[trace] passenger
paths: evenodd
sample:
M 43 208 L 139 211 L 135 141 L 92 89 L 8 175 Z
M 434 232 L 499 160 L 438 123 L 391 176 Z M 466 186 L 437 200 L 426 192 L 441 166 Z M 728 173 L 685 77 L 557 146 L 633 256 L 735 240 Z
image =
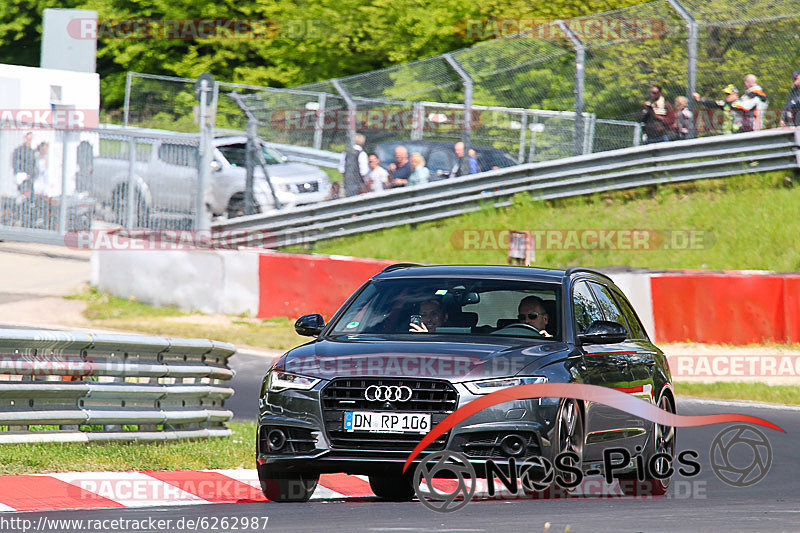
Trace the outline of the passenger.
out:
M 419 313 L 422 319 L 422 324 L 410 323 L 410 332 L 433 332 L 447 320 L 447 315 L 444 311 L 441 302 L 435 298 L 421 302 L 419 308 Z
M 536 328 L 540 335 L 547 337 L 553 336 L 545 329 L 549 321 L 549 317 L 545 309 L 543 300 L 536 296 L 528 296 L 520 302 L 518 310 L 518 319 L 520 323 L 526 324 Z
M 389 165 L 390 180 L 389 181 L 391 187 L 400 187 L 405 186 L 408 182 L 408 178 L 411 173 L 411 167 L 409 163 L 408 151 L 405 146 L 399 145 L 395 149 L 395 162 Z
M 410 162 L 412 170 L 411 174 L 409 176 L 407 183 L 410 186 L 425 184 L 429 183 L 430 171 L 426 166 L 425 158 L 419 152 L 413 152 L 410 157 Z

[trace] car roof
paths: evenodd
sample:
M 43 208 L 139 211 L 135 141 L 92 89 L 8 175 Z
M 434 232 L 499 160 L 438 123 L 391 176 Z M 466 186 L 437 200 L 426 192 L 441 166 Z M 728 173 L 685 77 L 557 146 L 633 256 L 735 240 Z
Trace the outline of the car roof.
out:
M 418 265 L 406 263 L 388 266 L 372 279 L 424 278 L 455 277 L 494 279 L 536 280 L 552 282 L 559 282 L 564 278 L 565 270 L 513 266 L 491 265 Z
M 600 279 L 605 282 L 614 282 L 606 274 L 584 267 L 571 267 L 565 270 L 522 266 L 490 265 L 424 265 L 413 263 L 397 263 L 386 267 L 379 273 L 375 275 L 372 279 L 432 278 L 463 277 L 477 279 L 500 279 L 557 282 L 575 275 L 582 275 Z

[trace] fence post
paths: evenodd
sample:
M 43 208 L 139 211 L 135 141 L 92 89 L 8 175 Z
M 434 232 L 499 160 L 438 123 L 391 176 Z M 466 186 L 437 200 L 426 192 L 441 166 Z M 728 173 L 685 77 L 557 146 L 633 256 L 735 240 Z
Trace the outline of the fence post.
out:
M 207 106 L 216 106 L 216 98 L 218 94 L 218 85 L 207 72 L 198 78 L 196 86 L 199 96 L 200 107 L 199 111 L 200 125 L 200 132 L 198 170 L 198 186 L 195 209 L 195 230 L 206 231 L 210 229 L 210 218 L 206 210 L 205 196 L 210 183 L 211 162 L 213 150 L 214 128 L 209 119 Z
M 528 158 L 527 162 L 533 162 L 534 160 L 536 148 L 536 136 L 537 132 L 538 116 L 534 111 L 532 118 L 532 129 L 530 145 L 529 151 Z
M 136 157 L 135 156 L 135 137 L 131 135 L 128 140 L 129 146 L 129 163 L 125 201 L 125 227 L 128 229 L 135 229 L 135 224 L 139 222 L 134 220 L 134 204 L 136 197 L 135 168 Z M 123 206 L 118 206 L 117 209 L 119 209 Z
M 129 125 L 130 101 L 131 94 L 132 72 L 128 71 L 126 75 L 125 95 L 124 100 L 124 105 L 123 126 L 126 127 Z
M 332 79 L 331 83 L 345 101 L 348 109 L 348 119 L 347 140 L 344 175 L 343 177 L 345 196 L 354 196 L 358 194 L 359 187 L 361 183 L 361 179 L 357 157 L 359 155 L 355 153 L 356 117 L 357 105 L 347 90 L 343 87 L 338 79 Z
M 442 55 L 448 63 L 461 78 L 464 86 L 464 122 L 462 132 L 462 140 L 464 144 L 464 152 L 465 156 L 461 159 L 461 171 L 462 175 L 469 175 L 469 162 L 468 153 L 471 147 L 471 126 L 473 98 L 473 90 L 474 82 L 472 78 L 463 67 L 450 53 Z
M 575 117 L 574 132 L 573 136 L 574 140 L 574 155 L 579 155 L 583 153 L 583 143 L 584 127 L 583 123 L 584 97 L 585 46 L 582 42 L 563 20 L 557 20 L 556 23 L 562 31 L 573 44 L 575 50 L 576 62 L 576 69 L 574 89 L 575 99 L 574 109 Z
M 313 142 L 313 148 L 320 150 L 322 145 L 322 141 L 324 121 L 324 117 L 326 106 L 326 101 L 327 97 L 326 93 L 319 93 L 318 100 L 317 119 L 315 123 L 315 128 Z
M 423 102 L 413 102 L 412 118 L 412 127 L 410 139 L 413 140 L 422 140 L 424 135 L 425 113 L 425 107 Z
M 254 198 L 253 191 L 254 179 L 255 155 L 257 148 L 257 122 L 254 118 L 250 117 L 247 123 L 246 167 L 245 201 L 244 212 L 245 215 L 250 215 L 254 213 Z
M 62 132 L 61 185 L 61 197 L 59 215 L 59 231 L 61 235 L 65 235 L 67 226 L 67 204 L 68 166 L 68 149 L 70 136 L 73 135 L 66 128 Z
M 525 146 L 527 130 L 527 111 L 523 111 L 522 114 L 521 121 L 520 142 L 518 158 L 519 163 L 523 163 L 525 155 Z
M 631 146 L 640 146 L 641 140 L 641 123 L 635 123 L 634 126 L 634 132 L 633 145 Z
M 689 102 L 690 109 L 694 109 L 694 100 L 693 95 L 696 91 L 696 72 L 698 27 L 696 21 L 689 11 L 677 0 L 667 0 L 670 5 L 684 20 L 687 24 L 687 83 L 686 96 Z

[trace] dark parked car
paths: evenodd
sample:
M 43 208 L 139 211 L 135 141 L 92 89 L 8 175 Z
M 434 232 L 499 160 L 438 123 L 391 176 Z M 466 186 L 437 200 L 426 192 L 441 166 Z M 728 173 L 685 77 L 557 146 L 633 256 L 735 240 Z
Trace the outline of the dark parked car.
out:
M 412 141 L 395 140 L 381 142 L 376 145 L 374 151 L 380 160 L 382 166 L 388 169 L 389 164 L 395 162 L 394 153 L 395 148 L 399 145 L 405 146 L 409 153 L 418 152 L 425 158 L 427 168 L 431 171 L 431 180 L 442 179 L 449 177 L 450 173 L 456 162 L 456 157 L 454 152 L 453 143 L 449 143 L 433 141 Z M 471 146 L 476 150 L 479 168 L 481 172 L 491 170 L 495 167 L 502 168 L 513 166 L 519 164 L 510 155 L 497 148 L 482 146 Z
M 266 498 L 279 501 L 304 501 L 312 495 L 321 473 L 343 472 L 368 476 L 376 496 L 396 500 L 410 499 L 414 494 L 409 475 L 402 474 L 403 462 L 428 431 L 456 409 L 485 394 L 516 385 L 549 382 L 578 383 L 612 387 L 647 399 L 664 410 L 675 412 L 675 400 L 666 356 L 652 343 L 628 300 L 608 276 L 582 268 L 559 270 L 503 266 L 423 266 L 404 264 L 387 267 L 357 290 L 326 325 L 320 315 L 305 315 L 296 321 L 296 332 L 316 339 L 281 356 L 268 371 L 262 384 L 257 439 L 257 469 Z M 570 450 L 578 454 L 583 471 L 598 469 L 605 447 L 623 447 L 647 461 L 656 453 L 674 454 L 675 431 L 599 403 L 586 403 L 575 399 L 543 398 L 502 403 L 482 410 L 434 441 L 422 454 L 445 449 L 465 454 L 480 473 L 488 458 L 496 462 L 538 456 L 552 460 L 557 453 Z M 648 479 L 654 494 L 665 492 L 670 480 Z M 613 472 L 617 478 L 634 478 L 632 468 Z M 517 307 L 523 299 L 534 304 L 534 312 Z

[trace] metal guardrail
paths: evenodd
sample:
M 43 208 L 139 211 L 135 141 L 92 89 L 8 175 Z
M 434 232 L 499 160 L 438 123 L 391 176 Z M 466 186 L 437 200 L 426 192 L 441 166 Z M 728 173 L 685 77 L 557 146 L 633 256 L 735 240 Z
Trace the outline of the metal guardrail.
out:
M 553 199 L 642 186 L 728 176 L 800 167 L 800 129 L 783 129 L 654 144 L 500 169 L 471 176 L 368 194 L 300 207 L 286 212 L 272 212 L 229 220 L 214 225 L 218 242 L 229 246 L 246 245 L 253 242 L 252 234 L 256 233 L 276 247 L 311 243 L 327 239 L 455 216 L 478 210 L 487 205 L 500 206 L 510 205 L 513 195 L 529 192 L 535 199 Z
M 0 443 L 119 441 L 154 441 L 229 436 L 232 432 L 224 425 L 234 414 L 224 407 L 224 401 L 235 392 L 224 384 L 235 375 L 226 362 L 236 351 L 232 344 L 206 340 L 42 330 L 10 330 L 0 330 Z

